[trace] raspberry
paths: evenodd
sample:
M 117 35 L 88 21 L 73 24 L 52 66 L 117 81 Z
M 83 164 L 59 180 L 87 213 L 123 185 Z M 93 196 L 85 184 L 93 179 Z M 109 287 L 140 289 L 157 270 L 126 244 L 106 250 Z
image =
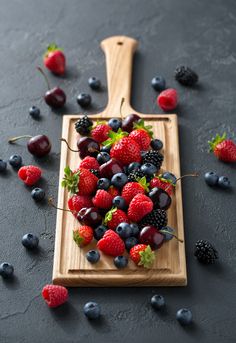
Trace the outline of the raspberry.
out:
M 65 287 L 61 286 L 53 285 L 45 285 L 42 291 L 42 296 L 49 307 L 56 307 L 66 302 L 68 298 L 68 291 Z
M 31 186 L 35 184 L 40 178 L 41 177 L 42 171 L 41 169 L 35 166 L 31 165 L 27 166 L 24 166 L 20 168 L 18 172 L 18 176 L 27 186 Z
M 96 158 L 90 156 L 86 156 L 81 163 L 80 162 L 79 168 L 90 169 L 100 170 L 99 169 L 100 166 L 97 160 L 96 159 Z
M 169 111 L 173 110 L 177 107 L 178 99 L 177 91 L 174 89 L 172 87 L 161 92 L 157 98 L 157 103 L 161 109 L 162 109 L 165 111 Z
M 104 190 L 97 190 L 95 197 L 92 199 L 94 206 L 98 207 L 99 208 L 106 209 L 110 209 L 112 206 L 112 202 L 113 198 L 111 194 Z

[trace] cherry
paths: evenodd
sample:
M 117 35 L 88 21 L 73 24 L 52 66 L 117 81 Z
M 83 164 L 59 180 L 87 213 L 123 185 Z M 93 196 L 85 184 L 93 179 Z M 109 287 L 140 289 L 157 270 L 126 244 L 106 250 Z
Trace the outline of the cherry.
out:
M 122 125 L 122 130 L 130 133 L 133 129 L 133 124 L 139 120 L 142 119 L 136 114 L 131 114 L 129 115 L 123 120 Z
M 100 166 L 99 170 L 101 177 L 105 177 L 106 178 L 111 179 L 113 175 L 123 172 L 123 169 L 119 162 L 115 159 L 110 159 L 109 161 L 105 163 Z
M 167 210 L 170 206 L 172 201 L 171 198 L 168 193 L 164 190 L 160 188 L 156 187 L 154 187 L 149 193 L 148 197 L 152 200 L 154 207 L 154 209 L 158 209 Z
M 9 143 L 13 143 L 18 140 L 24 138 L 30 138 L 27 143 L 27 147 L 29 152 L 33 155 L 38 157 L 42 157 L 46 155 L 50 152 L 51 148 L 51 143 L 49 139 L 46 135 L 38 135 L 33 137 L 28 135 L 24 135 L 22 136 L 14 137 L 8 140 Z
M 71 148 L 66 140 L 67 139 L 61 138 L 60 140 L 66 143 L 69 150 L 70 150 L 73 152 L 79 152 L 80 158 L 82 159 L 88 156 L 96 157 L 100 150 L 100 147 L 98 142 L 93 139 L 89 137 L 80 137 L 82 138 L 78 139 L 77 144 L 78 150 L 75 150 Z
M 95 228 L 102 223 L 102 217 L 99 212 L 97 208 L 93 207 L 89 208 L 83 208 L 79 211 L 77 215 L 77 219 L 84 225 L 87 225 L 92 227 Z
M 150 245 L 152 249 L 156 249 L 160 248 L 163 243 L 164 239 L 164 236 L 160 233 L 158 229 L 152 226 L 147 226 L 143 228 L 140 233 L 139 238 L 140 243 L 143 244 Z
M 41 72 L 41 74 L 44 76 L 48 89 L 45 94 L 44 97 L 44 99 L 47 105 L 54 108 L 59 108 L 63 107 L 66 102 L 66 95 L 64 91 L 59 87 L 57 87 L 51 88 L 47 77 L 43 70 L 39 67 L 36 68 Z

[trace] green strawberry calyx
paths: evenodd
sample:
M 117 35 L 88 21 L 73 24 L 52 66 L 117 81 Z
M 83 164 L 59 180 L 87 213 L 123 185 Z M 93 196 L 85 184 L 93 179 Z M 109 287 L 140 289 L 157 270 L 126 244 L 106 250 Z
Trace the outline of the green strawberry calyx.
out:
M 160 181 L 167 183 L 173 186 L 174 187 L 176 187 L 176 184 L 171 181 L 173 180 L 163 178 L 161 173 L 160 175 L 156 176 Z
M 80 170 L 79 170 L 75 172 L 72 171 L 69 166 L 66 166 L 64 170 L 64 175 L 63 179 L 61 183 L 61 186 L 65 188 L 70 192 L 74 194 L 77 193 L 78 193 L 79 189 L 78 187 L 80 172 Z
M 149 192 L 149 185 L 150 185 L 147 181 L 145 176 L 141 178 L 137 178 L 137 181 L 143 189 L 147 192 Z
M 47 48 L 46 52 L 44 53 L 44 57 L 47 57 L 49 53 L 57 51 L 63 51 L 63 49 L 57 46 L 55 43 L 52 43 L 48 45 Z
M 144 120 L 145 119 L 142 119 L 138 120 L 138 122 L 134 122 L 133 127 L 133 128 L 139 130 L 137 129 L 141 129 L 147 132 L 150 137 L 152 138 L 153 136 L 152 126 L 150 125 L 145 125 Z
M 128 133 L 124 131 L 120 130 L 122 129 L 120 127 L 117 132 L 113 132 L 112 130 L 108 132 L 108 136 L 109 138 L 101 144 L 108 147 L 109 147 L 117 142 L 121 139 L 129 135 L 128 134 Z
M 218 144 L 219 144 L 225 140 L 226 140 L 227 136 L 226 138 L 226 133 L 222 133 L 224 134 L 221 136 L 218 134 L 213 138 L 211 139 L 213 140 L 208 141 L 208 143 L 210 147 L 210 152 L 213 152 Z
M 80 235 L 78 231 L 76 230 L 77 231 L 73 231 L 73 239 L 78 246 L 81 246 L 83 244 L 84 240 L 84 238 Z
M 106 224 L 112 220 L 113 215 L 117 210 L 117 208 L 116 207 L 112 207 L 111 210 L 106 213 L 104 221 L 104 224 Z
M 140 257 L 140 261 L 139 261 L 138 265 L 142 266 L 146 268 L 150 268 L 152 265 L 155 259 L 155 255 L 150 246 L 149 244 L 145 249 L 139 252 Z

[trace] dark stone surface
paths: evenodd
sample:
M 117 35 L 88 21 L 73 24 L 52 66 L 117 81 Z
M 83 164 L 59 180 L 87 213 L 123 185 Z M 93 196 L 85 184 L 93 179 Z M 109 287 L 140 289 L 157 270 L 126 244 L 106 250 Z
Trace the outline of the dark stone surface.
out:
M 140 47 L 134 62 L 133 104 L 138 110 L 148 113 L 159 112 L 155 102 L 156 94 L 150 86 L 150 80 L 156 73 L 164 75 L 169 86 L 177 87 L 180 97 L 180 104 L 178 108 L 182 172 L 197 171 L 201 173 L 212 170 L 230 177 L 234 186 L 232 191 L 228 192 L 208 188 L 201 177 L 197 180 L 184 180 L 183 192 L 187 256 L 189 284 L 186 288 L 102 289 L 71 289 L 69 303 L 53 311 L 48 309 L 39 295 L 43 285 L 51 282 L 55 225 L 55 212 L 46 205 L 37 205 L 31 200 L 30 191 L 19 182 L 14 171 L 9 167 L 6 176 L 0 176 L 1 195 L 0 200 L 0 260 L 13 263 L 16 275 L 13 282 L 0 281 L 0 342 L 52 342 L 124 342 L 132 340 L 138 343 L 145 340 L 149 342 L 235 342 L 236 333 L 235 308 L 236 299 L 235 286 L 236 279 L 235 226 L 235 166 L 219 163 L 214 157 L 207 154 L 207 141 L 214 133 L 226 131 L 232 138 L 235 134 L 236 118 L 235 114 L 236 60 L 236 6 L 233 0 L 198 1 L 190 0 L 108 1 L 44 0 L 39 2 L 26 0 L 2 0 L 0 15 L 0 78 L 1 82 L 0 95 L 1 140 L 0 157 L 7 159 L 13 153 L 21 153 L 25 164 L 36 163 L 28 153 L 23 142 L 13 146 L 7 144 L 8 137 L 23 134 L 47 133 L 53 142 L 53 153 L 44 160 L 37 162 L 45 171 L 42 183 L 48 195 L 57 196 L 58 174 L 60 152 L 61 116 L 62 112 L 71 113 L 79 111 L 76 101 L 77 94 L 81 91 L 88 91 L 87 78 L 93 75 L 100 77 L 105 86 L 106 82 L 104 58 L 99 48 L 99 40 L 115 34 L 124 34 L 139 39 Z M 68 104 L 66 109 L 60 113 L 51 112 L 41 98 L 45 90 L 44 82 L 35 68 L 41 61 L 42 54 L 47 44 L 55 41 L 65 49 L 68 62 L 68 74 L 60 79 L 50 75 L 52 85 L 60 84 L 68 95 Z M 195 240 L 205 237 L 214 243 L 220 254 L 220 263 L 211 267 L 203 267 L 196 262 L 192 253 Z M 199 87 L 191 90 L 180 86 L 173 80 L 173 71 L 178 64 L 188 64 L 200 74 Z M 85 319 L 82 310 L 84 303 L 93 299 L 101 304 L 103 316 L 101 321 L 92 323 Z M 41 248 L 38 254 L 28 253 L 21 245 L 21 236 L 27 232 L 33 232 L 39 235 Z M 175 319 L 176 310 L 182 307 L 189 307 L 193 312 L 194 326 L 185 329 L 179 326 Z M 167 309 L 163 314 L 153 313 L 149 303 L 151 296 L 156 293 L 161 293 L 166 297 Z M 107 99 L 107 92 L 93 92 L 94 109 L 98 110 L 105 106 Z M 29 118 L 28 109 L 33 104 L 40 107 L 43 119 L 39 122 Z

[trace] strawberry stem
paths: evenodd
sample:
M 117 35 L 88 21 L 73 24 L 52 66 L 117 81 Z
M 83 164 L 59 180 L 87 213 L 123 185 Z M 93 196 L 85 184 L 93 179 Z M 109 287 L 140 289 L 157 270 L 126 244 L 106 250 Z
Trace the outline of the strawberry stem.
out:
M 51 87 L 50 86 L 48 78 L 42 68 L 38 66 L 37 68 L 39 71 L 43 76 L 46 82 L 48 89 L 49 91 Z
M 8 140 L 8 143 L 13 143 L 18 140 L 24 138 L 32 138 L 32 136 L 30 135 L 21 135 L 23 136 L 19 136 L 11 138 Z

